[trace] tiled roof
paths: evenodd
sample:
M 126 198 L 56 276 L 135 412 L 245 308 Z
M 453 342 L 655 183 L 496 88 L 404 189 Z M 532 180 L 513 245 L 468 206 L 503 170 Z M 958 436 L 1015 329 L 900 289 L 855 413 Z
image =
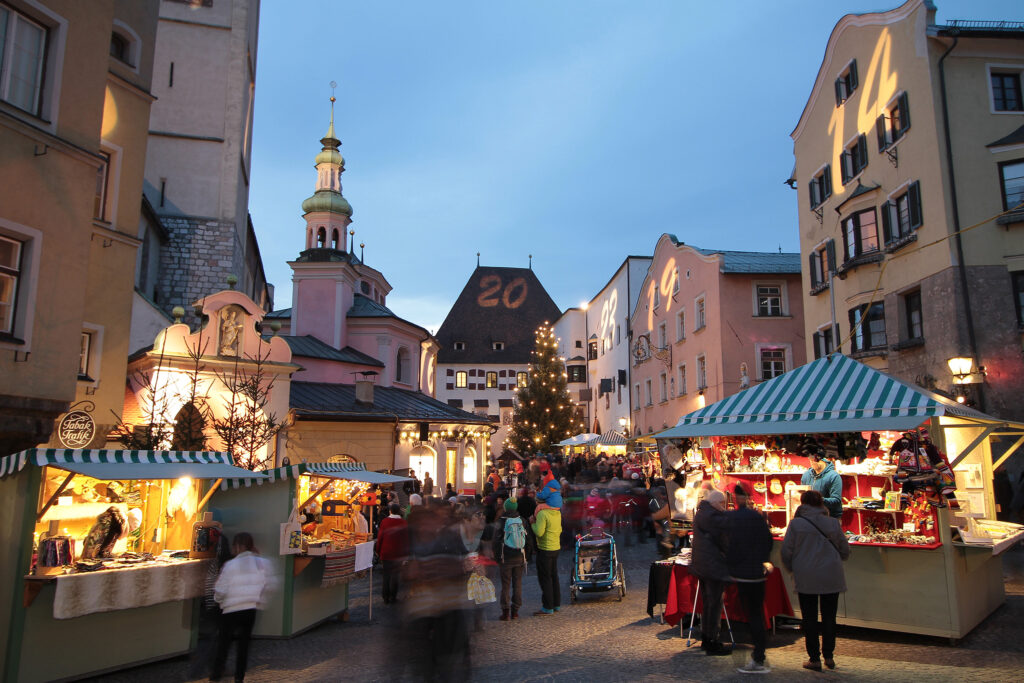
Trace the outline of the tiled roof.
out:
M 346 421 L 414 421 L 488 424 L 489 419 L 453 407 L 419 392 L 391 387 L 374 386 L 374 404 L 370 406 L 355 403 L 355 386 L 351 384 L 318 383 L 293 381 L 290 386 L 290 406 L 300 416 L 312 418 L 334 419 Z
M 347 314 L 348 317 L 390 317 L 397 318 L 398 316 L 385 306 L 376 302 L 362 294 L 356 293 L 354 296 L 353 303 Z
M 534 334 L 537 327 L 546 321 L 553 325 L 561 315 L 561 311 L 551 298 L 533 271 L 527 268 L 485 267 L 477 266 L 436 334 L 440 347 L 437 360 L 439 364 L 464 363 L 509 365 L 529 363 L 534 345 Z M 454 342 L 464 342 L 465 350 L 455 351 Z M 494 342 L 502 342 L 502 350 L 494 349 Z
M 362 352 L 350 347 L 345 347 L 340 350 L 334 348 L 309 334 L 304 336 L 282 336 L 291 349 L 293 356 L 313 358 L 380 367 L 384 367 L 384 363 Z
M 704 249 L 691 245 L 687 245 L 696 251 L 706 256 L 715 255 L 723 255 L 721 272 L 728 273 L 778 274 L 791 273 L 800 273 L 800 254 L 791 252 L 757 252 Z M 674 234 L 667 234 L 674 244 L 678 245 L 683 244 Z

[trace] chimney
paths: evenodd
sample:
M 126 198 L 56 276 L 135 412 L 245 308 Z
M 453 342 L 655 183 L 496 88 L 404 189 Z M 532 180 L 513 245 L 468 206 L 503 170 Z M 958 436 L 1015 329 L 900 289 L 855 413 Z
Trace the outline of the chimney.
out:
M 355 382 L 355 402 L 360 405 L 369 406 L 374 406 L 374 386 L 376 377 L 378 373 L 374 371 L 359 372 Z

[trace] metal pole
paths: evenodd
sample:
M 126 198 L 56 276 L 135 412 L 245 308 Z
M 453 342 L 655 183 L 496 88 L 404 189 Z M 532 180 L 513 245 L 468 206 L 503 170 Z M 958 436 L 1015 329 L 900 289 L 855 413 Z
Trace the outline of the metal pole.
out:
M 371 565 L 369 569 L 369 592 L 368 596 L 369 608 L 369 621 L 372 621 L 373 588 L 373 561 L 371 556 Z M 369 522 L 370 536 L 373 537 L 373 511 L 375 506 L 369 506 L 370 508 Z
M 830 295 L 832 346 L 834 351 L 843 352 L 838 348 L 839 340 L 839 332 L 836 319 L 835 298 L 834 286 L 835 276 L 835 270 L 833 268 L 829 270 L 829 287 Z

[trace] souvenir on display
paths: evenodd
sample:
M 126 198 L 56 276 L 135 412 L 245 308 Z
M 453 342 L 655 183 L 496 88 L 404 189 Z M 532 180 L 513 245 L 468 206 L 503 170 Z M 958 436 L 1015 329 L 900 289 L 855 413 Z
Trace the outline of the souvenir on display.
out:
M 766 458 L 765 463 L 765 467 L 767 471 L 776 472 L 781 470 L 782 461 L 778 454 L 771 454 Z
M 770 490 L 772 494 L 778 495 L 783 493 L 783 488 L 781 482 L 778 478 L 772 478 L 770 481 Z

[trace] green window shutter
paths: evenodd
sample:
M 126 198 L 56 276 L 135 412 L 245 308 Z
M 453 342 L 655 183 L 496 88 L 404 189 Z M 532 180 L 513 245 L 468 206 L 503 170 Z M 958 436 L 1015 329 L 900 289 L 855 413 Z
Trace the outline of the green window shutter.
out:
M 899 101 L 900 117 L 900 135 L 910 128 L 910 121 L 908 101 L 908 94 L 905 92 L 900 95 Z
M 868 162 L 866 136 L 864 133 L 859 136 L 856 149 L 858 157 L 858 170 L 865 168 Z
M 920 193 L 919 181 L 916 181 L 910 185 L 908 192 L 909 196 L 910 228 L 915 229 L 919 228 L 923 221 Z
M 857 66 L 856 59 L 851 61 L 850 68 L 849 67 L 850 79 L 852 87 L 851 90 L 856 90 L 859 84 L 858 81 Z
M 817 274 L 815 266 L 818 258 L 817 252 L 812 252 L 809 256 L 809 269 L 811 284 L 812 288 L 817 287 L 819 283 L 817 279 Z
M 892 240 L 891 210 L 893 205 L 891 201 L 887 201 L 881 206 L 883 237 L 885 244 L 889 244 Z
M 826 165 L 823 171 L 824 187 L 823 196 L 822 200 L 826 199 L 832 195 L 832 182 L 830 165 Z
M 841 78 L 837 78 L 834 83 L 835 91 L 836 106 L 841 105 L 843 101 L 842 82 Z
M 813 210 L 817 205 L 815 201 L 815 192 L 814 188 L 816 180 L 812 179 L 808 184 L 809 202 L 809 207 Z
M 827 268 L 827 272 L 832 274 L 836 269 L 836 259 L 834 239 L 829 239 L 826 245 Z
M 876 130 L 878 149 L 879 152 L 883 152 L 888 146 L 886 132 L 886 118 L 884 114 L 876 118 Z
M 817 359 L 821 357 L 821 351 L 820 338 L 821 336 L 819 332 L 814 332 L 812 337 L 812 341 L 814 350 L 814 358 Z

